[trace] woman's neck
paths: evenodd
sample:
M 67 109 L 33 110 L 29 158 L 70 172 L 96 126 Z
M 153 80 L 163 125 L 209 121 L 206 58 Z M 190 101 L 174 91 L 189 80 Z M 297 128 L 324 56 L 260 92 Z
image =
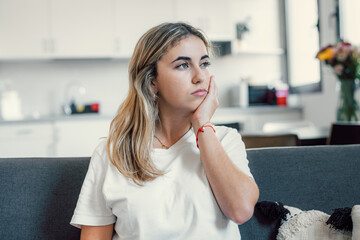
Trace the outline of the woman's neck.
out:
M 164 144 L 168 146 L 172 146 L 174 144 L 184 135 L 190 130 L 192 126 L 191 127 L 190 117 L 184 114 L 163 114 L 159 113 L 159 119 L 161 119 L 157 121 L 156 126 L 155 136 L 161 140 Z

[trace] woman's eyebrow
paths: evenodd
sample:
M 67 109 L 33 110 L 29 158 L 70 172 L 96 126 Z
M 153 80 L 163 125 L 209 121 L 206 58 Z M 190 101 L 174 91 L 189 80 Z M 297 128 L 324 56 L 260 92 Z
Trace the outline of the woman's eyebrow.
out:
M 206 58 L 210 58 L 209 57 L 208 55 L 203 55 L 205 56 L 202 56 L 200 60 L 202 60 Z
M 191 58 L 186 56 L 180 56 L 173 61 L 171 62 L 173 63 L 180 60 L 191 61 Z M 209 57 L 208 55 L 203 55 L 205 56 L 202 56 L 200 60 L 202 60 L 206 58 L 210 58 Z
M 180 56 L 173 61 L 171 62 L 173 63 L 177 61 L 182 60 L 191 61 L 191 58 L 189 57 L 184 56 Z

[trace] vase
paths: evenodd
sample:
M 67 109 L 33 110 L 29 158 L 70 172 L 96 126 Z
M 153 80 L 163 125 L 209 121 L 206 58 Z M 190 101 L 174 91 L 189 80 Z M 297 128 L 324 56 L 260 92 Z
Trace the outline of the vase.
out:
M 360 114 L 359 111 L 359 105 L 355 97 L 355 90 L 357 89 L 357 85 L 355 79 L 340 79 L 340 91 L 339 98 L 340 96 L 337 112 L 337 121 L 359 121 Z

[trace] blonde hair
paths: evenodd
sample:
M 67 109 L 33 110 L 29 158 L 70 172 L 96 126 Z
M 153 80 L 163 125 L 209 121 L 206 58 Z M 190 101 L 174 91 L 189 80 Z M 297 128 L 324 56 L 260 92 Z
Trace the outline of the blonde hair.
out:
M 198 29 L 184 23 L 164 23 L 152 28 L 141 37 L 136 45 L 134 52 L 129 65 L 129 94 L 120 106 L 117 114 L 111 123 L 106 148 L 107 154 L 111 162 L 124 176 L 132 179 L 136 184 L 141 185 L 146 181 L 150 181 L 163 174 L 163 172 L 157 169 L 151 159 L 151 152 L 156 123 L 158 116 L 157 98 L 151 86 L 152 82 L 157 76 L 157 63 L 166 52 L 178 42 L 189 35 L 194 35 L 200 38 L 204 43 L 210 55 L 211 49 L 211 45 L 204 34 Z

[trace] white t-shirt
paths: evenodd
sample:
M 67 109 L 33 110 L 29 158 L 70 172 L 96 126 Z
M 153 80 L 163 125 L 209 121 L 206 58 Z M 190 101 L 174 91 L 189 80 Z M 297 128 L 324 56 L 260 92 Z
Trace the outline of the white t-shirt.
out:
M 74 214 L 71 221 L 72 225 L 81 228 L 81 225 L 100 226 L 115 223 L 113 239 L 149 240 L 174 239 L 222 239 L 241 239 L 237 224 L 225 217 L 221 211 L 212 192 L 200 159 L 200 153 L 195 142 L 195 133 L 190 129 L 180 140 L 168 149 L 153 149 L 151 157 L 158 169 L 167 173 L 150 182 L 146 182 L 143 186 L 138 186 L 131 180 L 125 178 L 109 160 L 106 153 L 106 140 L 102 141 L 96 149 L 91 159 L 88 171 L 82 187 Z M 245 148 L 240 135 L 236 130 L 222 126 L 215 126 L 216 134 L 228 155 L 237 167 L 247 175 L 252 177 L 248 165 Z

